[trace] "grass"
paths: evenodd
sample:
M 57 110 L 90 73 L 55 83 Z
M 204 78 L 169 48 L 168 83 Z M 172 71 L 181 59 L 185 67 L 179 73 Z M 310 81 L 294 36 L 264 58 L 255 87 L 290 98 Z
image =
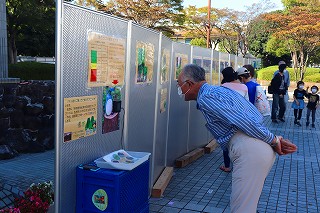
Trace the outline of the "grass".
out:
M 259 70 L 257 73 L 257 78 L 261 80 L 266 80 L 271 81 L 273 77 L 273 73 L 277 70 L 278 70 L 278 66 L 270 66 Z M 306 72 L 304 76 L 304 81 L 307 82 L 311 82 L 320 83 L 320 69 L 318 68 L 307 68 Z M 293 68 L 287 68 L 287 71 L 288 69 L 290 75 L 290 79 L 293 81 L 295 81 L 295 77 L 294 70 Z
M 54 64 L 50 64 L 35 62 L 20 62 L 16 64 L 9 64 L 8 67 L 8 76 L 12 78 L 19 78 L 22 80 L 55 80 L 55 66 Z

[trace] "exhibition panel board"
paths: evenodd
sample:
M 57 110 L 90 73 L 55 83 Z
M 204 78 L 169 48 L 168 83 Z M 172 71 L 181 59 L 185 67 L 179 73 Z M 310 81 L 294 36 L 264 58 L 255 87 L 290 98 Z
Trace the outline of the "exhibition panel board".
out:
M 157 80 L 158 78 L 157 71 L 158 65 L 159 37 L 159 33 L 149 29 L 133 24 L 131 34 L 131 51 L 128 52 L 130 56 L 129 73 L 130 77 L 128 82 L 126 82 L 129 86 L 128 96 L 127 96 L 128 109 L 126 113 L 128 119 L 126 125 L 127 132 L 126 143 L 127 144 L 126 149 L 133 151 L 143 151 L 152 153 L 151 159 L 153 159 L 154 136 L 155 132 L 154 125 L 155 127 L 155 116 Z M 152 160 L 150 164 L 154 164 Z M 149 172 L 153 172 L 151 168 Z M 151 186 L 153 183 L 151 180 Z
M 237 56 L 237 69 L 243 66 L 244 64 L 245 66 L 244 61 L 243 57 L 239 56 Z
M 229 54 L 225 53 L 219 52 L 219 58 L 220 68 L 220 72 L 225 68 L 229 66 L 230 66 L 230 61 Z
M 114 131 L 107 134 L 102 134 L 102 128 L 104 120 L 103 93 L 105 86 L 89 86 L 91 82 L 88 79 L 88 74 L 90 70 L 89 59 L 93 55 L 95 46 L 89 51 L 89 32 L 102 36 L 97 42 L 103 41 L 107 38 L 114 38 L 119 39 L 119 43 L 126 44 L 127 22 L 96 12 L 64 3 L 63 6 L 63 16 L 61 37 L 60 52 L 61 56 L 57 60 L 61 61 L 60 67 L 57 67 L 57 72 L 60 73 L 61 79 L 57 79 L 57 87 L 59 87 L 56 98 L 61 100 L 62 105 L 57 107 L 57 119 L 59 123 L 62 119 L 61 129 L 56 131 L 57 142 L 56 147 L 56 172 L 57 172 L 55 184 L 57 184 L 59 189 L 57 196 L 57 207 L 59 212 L 74 212 L 75 206 L 75 190 L 76 178 L 75 169 L 77 165 L 91 161 L 113 150 L 117 150 L 121 148 L 121 131 Z M 77 131 L 78 126 L 86 125 L 86 132 Z M 119 119 L 120 126 L 123 118 L 120 114 Z M 97 56 L 99 61 L 99 54 L 104 55 L 98 51 Z M 76 119 L 84 117 L 83 121 Z M 82 114 L 77 112 L 82 110 Z M 85 110 L 81 109 L 85 106 Z M 70 115 L 65 114 L 68 112 Z
M 189 102 L 185 102 L 182 98 L 179 97 L 177 90 L 177 78 L 183 66 L 191 62 L 191 45 L 173 42 L 173 49 L 172 53 L 173 57 L 171 80 L 170 100 L 169 123 L 168 130 L 167 153 L 167 165 L 172 166 L 176 158 L 181 156 L 188 152 L 188 140 L 189 135 L 188 131 L 189 111 Z
M 189 132 L 188 130 L 189 134 L 188 152 L 193 150 L 196 148 L 205 146 L 208 142 L 208 132 L 206 128 L 205 127 L 206 122 L 202 114 L 196 107 L 196 101 L 190 101 L 189 120 Z M 212 71 L 212 50 L 210 49 L 198 47 L 192 47 L 192 63 L 200 63 L 196 61 L 202 60 L 201 61 L 201 65 L 200 66 L 204 68 L 206 75 L 206 79 L 209 84 L 211 84 L 211 79 L 212 79 L 211 75 Z
M 159 67 L 157 74 L 157 92 L 156 99 L 157 101 L 155 109 L 155 115 L 156 119 L 155 126 L 155 131 L 153 155 L 153 170 L 152 179 L 154 183 L 162 172 L 166 162 L 166 154 L 167 146 L 169 114 L 170 108 L 170 88 L 175 87 L 175 84 L 171 84 L 170 77 L 172 73 L 172 41 L 164 36 L 160 36 L 159 42 L 161 43 L 161 49 L 159 49 L 158 65 Z
M 219 60 L 219 52 L 215 50 L 213 50 L 212 53 L 212 84 L 215 85 L 220 85 L 220 72 L 219 65 L 220 67 Z
M 230 59 L 230 66 L 232 67 L 234 67 L 232 68 L 236 70 L 237 68 L 237 61 L 235 60 L 237 60 L 235 55 L 230 55 L 232 54 L 229 55 Z

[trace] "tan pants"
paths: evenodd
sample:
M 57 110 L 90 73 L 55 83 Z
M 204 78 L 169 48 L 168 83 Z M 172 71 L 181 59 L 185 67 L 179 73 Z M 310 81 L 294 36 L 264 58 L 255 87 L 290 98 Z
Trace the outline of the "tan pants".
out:
M 256 213 L 257 205 L 261 194 L 265 179 L 270 171 L 275 160 L 276 155 L 270 145 L 258 139 L 250 137 L 242 132 L 237 132 L 231 139 L 229 143 L 229 154 L 232 164 L 233 162 L 232 181 L 232 189 L 230 201 L 231 213 Z

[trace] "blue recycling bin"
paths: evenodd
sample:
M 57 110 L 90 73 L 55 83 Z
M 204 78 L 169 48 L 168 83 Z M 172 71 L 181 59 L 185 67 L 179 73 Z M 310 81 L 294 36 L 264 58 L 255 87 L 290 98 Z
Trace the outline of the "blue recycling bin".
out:
M 108 213 L 145 213 L 149 212 L 148 194 L 149 172 L 149 159 L 132 170 L 127 171 L 123 170 L 119 170 L 105 169 L 101 168 L 96 171 L 86 170 L 80 167 L 77 167 L 76 176 L 77 180 L 76 187 L 77 192 L 76 199 L 76 213 L 102 213 L 100 212 Z

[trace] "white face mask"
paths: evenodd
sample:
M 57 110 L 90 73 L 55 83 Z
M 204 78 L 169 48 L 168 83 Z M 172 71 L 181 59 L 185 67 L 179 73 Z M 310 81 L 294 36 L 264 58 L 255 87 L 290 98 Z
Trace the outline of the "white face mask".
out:
M 312 93 L 316 93 L 317 91 L 317 89 L 311 89 Z
M 299 88 L 299 89 L 303 89 L 304 87 L 304 85 L 300 85 Z
M 178 93 L 178 94 L 182 99 L 182 97 L 184 94 L 183 95 L 182 90 L 180 86 L 177 87 Z
M 178 88 L 177 86 L 178 94 L 180 97 L 181 98 L 185 100 L 185 95 L 190 91 L 190 87 L 187 92 L 183 94 L 181 87 L 182 86 L 178 86 Z M 183 86 L 186 82 L 181 85 Z

